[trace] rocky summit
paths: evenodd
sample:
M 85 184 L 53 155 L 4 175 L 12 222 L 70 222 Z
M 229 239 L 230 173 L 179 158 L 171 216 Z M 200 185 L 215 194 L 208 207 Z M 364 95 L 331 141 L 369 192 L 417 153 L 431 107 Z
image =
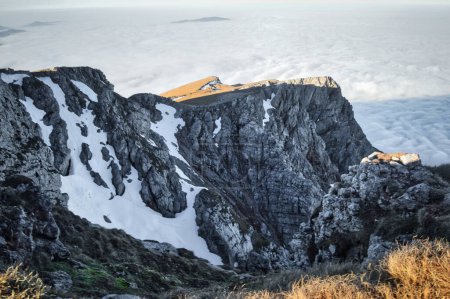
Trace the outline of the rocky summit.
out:
M 281 81 L 274 80 L 234 86 L 223 85 L 217 77 L 210 77 L 165 93 L 171 99 L 147 93 L 124 98 L 117 93 L 101 71 L 85 67 L 73 68 L 62 67 L 34 72 L 0 69 L 0 216 L 0 269 L 19 262 L 35 270 L 59 297 L 101 297 L 110 294 L 133 294 L 152 298 L 175 289 L 204 287 L 239 280 L 237 273 L 265 273 L 269 271 L 304 267 L 327 261 L 375 262 L 399 242 L 410 242 L 414 236 L 449 239 L 450 192 L 447 182 L 422 165 L 418 155 L 402 153 L 387 154 L 373 148 L 354 118 L 352 108 L 333 79 L 326 77 Z

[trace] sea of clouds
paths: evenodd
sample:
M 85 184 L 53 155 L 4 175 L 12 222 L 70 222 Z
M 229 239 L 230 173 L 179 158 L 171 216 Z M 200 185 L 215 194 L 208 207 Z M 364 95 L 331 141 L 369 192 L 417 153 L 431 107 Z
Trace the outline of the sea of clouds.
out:
M 354 106 L 355 115 L 371 142 L 382 151 L 418 152 L 427 164 L 433 165 L 450 162 L 450 6 L 345 6 L 293 5 L 286 6 L 256 7 L 249 6 L 214 9 L 192 8 L 102 8 L 39 10 L 0 10 L 0 26 L 24 31 L 0 37 L 0 67 L 35 70 L 56 66 L 91 66 L 101 69 L 115 86 L 117 92 L 126 96 L 141 92 L 160 93 L 177 86 L 206 76 L 217 75 L 226 83 L 242 83 L 269 78 L 282 79 L 312 76 L 330 75 L 339 83 L 344 94 Z M 227 17 L 230 21 L 176 23 L 172 21 L 207 17 L 211 16 Z

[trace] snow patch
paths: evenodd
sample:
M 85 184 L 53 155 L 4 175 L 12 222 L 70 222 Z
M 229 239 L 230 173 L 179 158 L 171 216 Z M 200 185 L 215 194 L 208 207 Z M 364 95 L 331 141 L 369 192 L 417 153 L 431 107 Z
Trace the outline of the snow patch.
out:
M 213 138 L 218 134 L 221 129 L 221 117 L 220 117 L 216 120 L 215 121 L 215 128 L 213 134 Z
M 200 88 L 200 90 L 201 90 L 214 89 L 212 90 L 218 89 L 214 86 L 221 83 L 219 80 L 216 79 L 214 80 L 210 82 L 209 82 Z
M 107 142 L 107 135 L 94 125 L 94 116 L 92 110 L 84 109 L 81 115 L 79 116 L 69 110 L 66 104 L 65 95 L 59 85 L 54 83 L 50 77 L 38 77 L 38 79 L 51 88 L 55 98 L 59 104 L 60 116 L 66 122 L 68 134 L 67 146 L 71 151 L 71 169 L 72 175 L 66 177 L 62 177 L 64 183 L 67 179 L 67 184 L 63 183 L 62 190 L 70 195 L 73 200 L 79 194 L 71 188 L 86 188 L 93 191 L 93 195 L 105 190 L 108 192 L 106 199 L 111 196 L 111 192 L 115 193 L 115 189 L 112 184 L 112 174 L 109 168 L 110 161 L 104 161 L 102 157 L 101 150 Z M 87 170 L 85 165 L 81 163 L 79 156 L 82 148 L 82 143 L 87 143 L 92 154 L 92 158 L 89 163 L 93 171 L 98 173 L 108 186 L 108 190 L 94 183 L 89 171 Z M 83 136 L 77 124 L 86 124 L 88 131 L 88 137 Z M 111 154 L 115 152 L 111 146 L 106 146 Z M 97 97 L 90 98 L 93 95 L 88 95 L 90 101 Z M 118 161 L 114 154 L 113 159 Z M 74 191 L 73 193 L 69 193 L 69 191 Z
M 179 153 L 179 149 L 178 142 L 175 135 L 185 124 L 182 118 L 175 117 L 176 109 L 170 106 L 160 103 L 155 105 L 155 108 L 160 111 L 162 116 L 162 120 L 155 123 L 155 124 L 151 129 L 158 134 L 164 138 L 167 147 L 168 147 L 170 155 L 179 159 L 188 165 L 189 165 L 182 155 Z
M 190 180 L 186 175 L 179 167 L 175 165 L 176 171 L 180 178 L 185 180 L 190 181 Z
M 25 97 L 25 101 L 21 101 L 30 115 L 33 122 L 39 125 L 41 130 L 42 136 L 44 142 L 47 146 L 51 146 L 49 136 L 53 129 L 53 126 L 48 126 L 44 124 L 43 119 L 46 113 L 46 112 L 42 110 L 37 108 L 34 104 L 33 100 L 29 97 Z
M 138 178 L 138 173 L 133 167 L 131 173 L 128 177 L 132 182 L 124 181 L 126 188 L 123 196 L 116 196 L 112 200 L 108 200 L 109 194 L 108 190 L 104 188 L 94 192 L 83 186 L 83 182 L 78 182 L 74 183 L 69 177 L 63 177 L 63 179 L 68 179 L 67 183 L 71 182 L 72 185 L 81 189 L 75 190 L 70 194 L 69 209 L 78 215 L 87 219 L 91 222 L 107 228 L 113 228 L 122 229 L 133 237 L 143 240 L 156 240 L 160 242 L 167 242 L 178 248 L 186 248 L 193 251 L 196 256 L 206 259 L 211 263 L 215 265 L 221 265 L 222 262 L 220 257 L 210 252 L 208 248 L 205 240 L 198 236 L 198 227 L 195 221 L 196 215 L 194 208 L 195 197 L 203 188 L 194 186 L 183 180 L 179 180 L 182 186 L 182 190 L 187 194 L 187 207 L 183 212 L 176 214 L 176 218 L 165 218 L 159 213 L 149 208 L 142 200 L 139 192 L 141 189 L 141 182 Z M 111 223 L 106 222 L 103 215 L 107 216 Z M 76 193 L 76 197 L 71 196 Z
M 84 83 L 79 81 L 71 80 L 72 83 L 83 93 L 92 101 L 94 102 L 98 102 L 98 97 L 96 93 L 88 86 Z
M 265 113 L 263 120 L 263 128 L 270 120 L 270 116 L 268 112 L 268 110 L 272 109 L 276 109 L 272 106 L 271 102 L 275 96 L 275 95 L 273 92 L 270 99 L 263 100 L 263 106 Z
M 156 143 L 150 138 L 148 138 L 143 134 L 138 134 L 143 138 L 152 146 L 157 147 Z
M 30 77 L 26 74 L 11 74 L 1 73 L 1 77 L 0 75 L 1 80 L 5 82 L 6 83 L 11 84 L 22 85 L 23 83 L 23 79 L 27 77 Z
M 107 145 L 111 157 L 109 161 L 103 161 L 101 151 L 107 139 L 106 133 L 100 130 L 93 124 L 94 116 L 91 110 L 85 109 L 80 117 L 69 111 L 65 102 L 65 96 L 61 88 L 48 77 L 37 78 L 50 87 L 59 105 L 61 118 L 66 122 L 69 137 L 67 143 L 71 152 L 72 170 L 70 175 L 61 177 L 62 184 L 61 192 L 69 194 L 68 208 L 75 214 L 103 227 L 121 229 L 137 239 L 146 240 L 153 240 L 169 243 L 176 247 L 189 249 L 197 256 L 205 259 L 215 265 L 222 265 L 221 257 L 210 252 L 204 239 L 199 236 L 194 205 L 196 195 L 204 188 L 193 185 L 186 181 L 190 180 L 179 167 L 175 168 L 180 177 L 183 192 L 187 194 L 187 208 L 173 218 L 165 218 L 159 213 L 146 206 L 140 197 L 141 183 L 136 170 L 132 167 L 131 172 L 123 181 L 126 187 L 123 196 L 115 196 L 115 190 L 111 183 L 112 177 L 109 165 L 112 160 L 118 161 L 113 148 Z M 174 117 L 175 109 L 162 104 L 157 107 L 163 113 L 163 120 L 158 122 L 159 132 L 163 133 L 172 155 L 176 156 L 184 161 L 173 144 L 176 140 L 174 134 L 180 125 L 185 125 L 182 120 Z M 79 157 L 82 142 L 89 144 L 92 157 L 89 163 L 94 171 L 98 172 L 109 188 L 105 188 L 95 184 L 89 172 L 81 162 Z M 36 123 L 43 127 L 39 121 L 42 114 L 33 110 L 31 99 L 27 99 L 26 106 Z M 82 136 L 76 123 L 84 123 L 88 128 L 88 137 Z M 86 94 L 91 101 L 97 97 L 88 92 Z

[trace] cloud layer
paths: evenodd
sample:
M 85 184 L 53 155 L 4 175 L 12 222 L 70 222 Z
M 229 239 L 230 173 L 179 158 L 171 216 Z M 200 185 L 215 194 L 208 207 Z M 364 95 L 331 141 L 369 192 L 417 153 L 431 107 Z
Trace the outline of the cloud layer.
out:
M 341 85 L 344 95 L 352 102 L 357 104 L 356 115 L 372 142 L 376 145 L 385 140 L 381 149 L 427 152 L 423 159 L 429 163 L 450 162 L 450 129 L 440 125 L 433 126 L 433 113 L 450 113 L 448 102 L 439 102 L 442 109 L 426 110 L 437 103 L 437 97 L 442 100 L 450 97 L 450 7 L 357 7 L 292 5 L 287 9 L 279 9 L 274 6 L 258 9 L 233 9 L 213 10 L 177 8 L 169 9 L 109 9 L 45 10 L 0 12 L 1 25 L 27 31 L 0 39 L 0 67 L 10 67 L 18 69 L 38 69 L 61 65 L 88 65 L 102 69 L 120 94 L 129 95 L 139 92 L 159 93 L 190 81 L 216 74 L 226 83 L 246 82 L 269 78 L 284 79 L 309 76 L 330 75 Z M 404 134 L 405 130 L 413 126 L 424 127 L 425 123 L 413 122 L 418 118 L 427 118 L 428 128 L 440 136 L 430 141 L 430 146 L 424 149 L 417 134 Z M 173 21 L 199 18 L 217 16 L 231 18 L 229 22 L 171 24 Z M 384 132 L 394 132 L 396 136 L 403 136 L 402 142 L 374 133 L 373 127 Z M 36 21 L 48 22 L 62 21 L 49 26 L 22 27 Z M 400 104 L 399 99 L 410 99 L 415 105 Z M 395 120 L 383 122 L 382 114 L 387 114 Z M 431 148 L 445 154 L 432 157 Z M 395 117 L 401 117 L 402 126 L 396 125 Z M 419 130 L 420 134 L 427 135 L 428 130 Z M 417 114 L 417 110 L 427 112 Z

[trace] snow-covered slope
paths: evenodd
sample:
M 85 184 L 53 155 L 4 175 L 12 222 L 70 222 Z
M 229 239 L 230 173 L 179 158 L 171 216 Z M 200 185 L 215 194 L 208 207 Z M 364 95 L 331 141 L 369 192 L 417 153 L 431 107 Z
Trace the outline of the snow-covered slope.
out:
M 207 247 L 205 240 L 198 236 L 198 227 L 195 221 L 195 211 L 193 207 L 196 194 L 203 188 L 193 185 L 181 169 L 177 168 L 183 190 L 186 194 L 188 207 L 174 218 L 165 218 L 159 213 L 147 207 L 140 197 L 141 183 L 136 169 L 132 168 L 130 173 L 125 178 L 125 193 L 118 196 L 112 183 L 111 161 L 118 161 L 113 148 L 107 144 L 107 134 L 94 124 L 94 116 L 92 110 L 85 108 L 79 116 L 67 108 L 65 92 L 49 77 L 36 77 L 50 88 L 54 97 L 58 103 L 60 115 L 67 125 L 68 136 L 67 145 L 71 152 L 69 176 L 61 176 L 62 185 L 61 192 L 69 195 L 68 206 L 69 210 L 93 223 L 109 228 L 115 228 L 122 229 L 135 238 L 169 243 L 176 247 L 192 250 L 197 256 L 206 259 L 216 265 L 221 264 L 220 257 L 210 252 Z M 171 155 L 183 161 L 183 157 L 178 153 L 175 135 L 180 126 L 184 124 L 182 119 L 174 117 L 175 109 L 162 103 L 156 106 L 162 113 L 163 117 L 153 129 L 163 137 Z M 33 105 L 33 99 L 26 97 L 23 104 L 35 123 L 40 126 L 44 142 L 50 146 L 49 136 L 52 130 L 51 126 L 45 125 L 42 120 L 47 113 Z M 97 94 L 86 84 L 79 81 L 71 80 L 74 85 L 85 95 L 85 99 L 92 102 L 98 102 Z M 21 85 L 22 79 L 29 76 L 17 74 L 11 75 L 1 73 L 3 82 Z M 83 164 L 79 156 L 83 153 L 82 144 L 88 144 L 91 155 L 88 166 Z M 94 183 L 91 171 L 97 172 L 105 184 L 104 186 Z M 103 159 L 102 150 L 105 146 L 108 150 L 109 156 L 108 160 Z M 83 136 L 80 126 L 87 127 L 88 136 Z

